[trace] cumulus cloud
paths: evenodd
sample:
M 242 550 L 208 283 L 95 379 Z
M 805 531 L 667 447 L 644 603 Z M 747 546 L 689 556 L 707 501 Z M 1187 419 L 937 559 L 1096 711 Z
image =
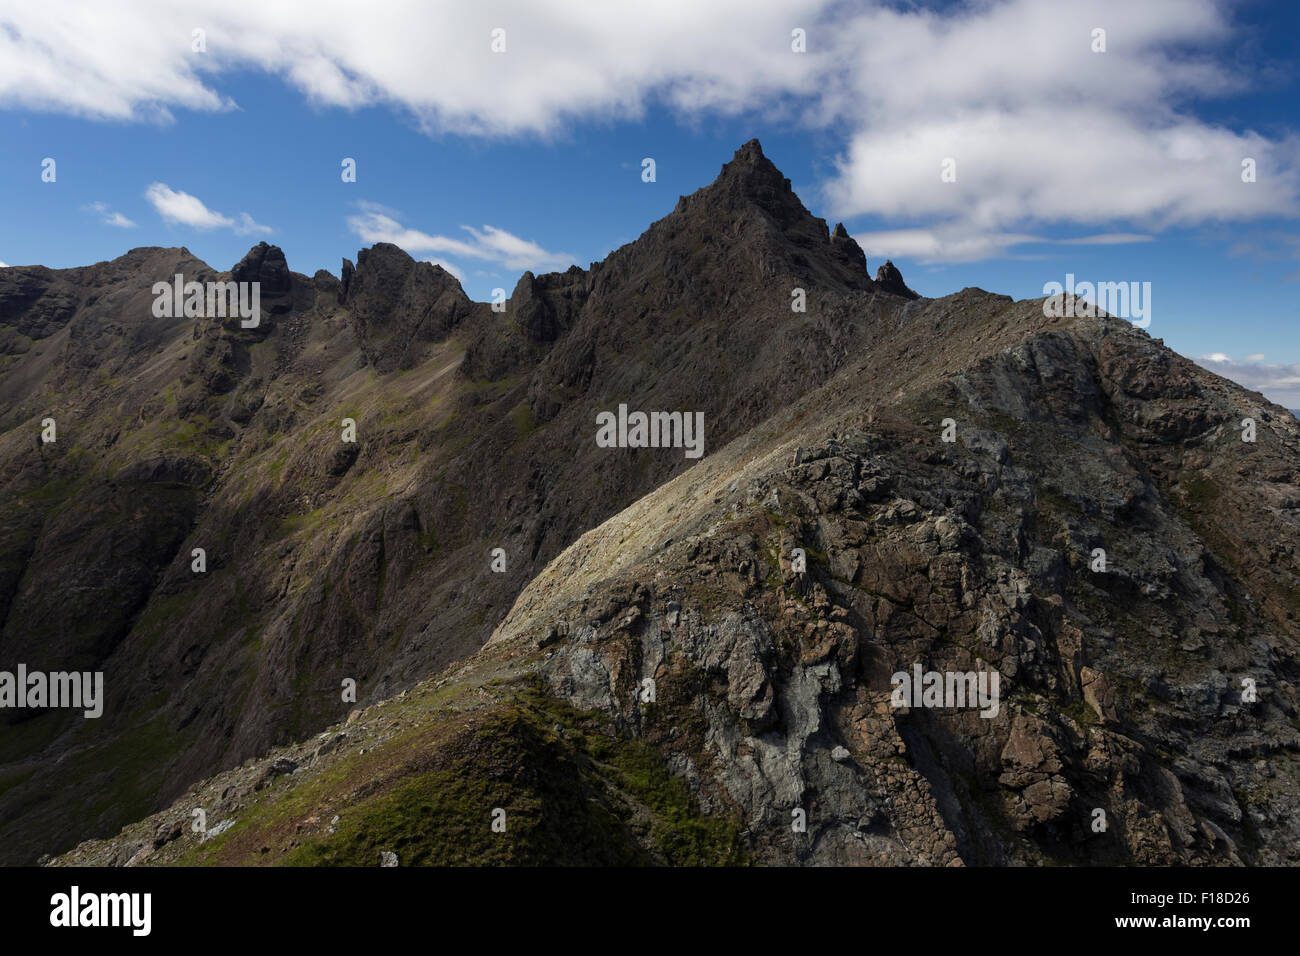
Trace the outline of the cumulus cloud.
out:
M 257 223 L 247 212 L 240 212 L 233 226 L 235 233 L 242 236 L 262 234 L 267 235 L 271 234 L 272 230 L 270 227 Z
M 94 0 L 71 0 L 55 5 L 12 5 L 0 13 L 0 104 L 113 119 L 167 120 L 175 109 L 224 110 L 236 105 L 220 89 L 224 77 L 249 68 L 280 76 L 316 105 L 349 109 L 386 104 L 432 134 L 554 136 L 576 120 L 637 119 L 653 104 L 665 104 L 687 118 L 752 112 L 846 135 L 847 144 L 821 187 L 835 217 L 888 217 L 895 231 L 875 236 L 902 254 L 941 260 L 992 257 L 1048 229 L 1119 235 L 1205 223 L 1300 215 L 1300 137 L 1234 129 L 1201 119 L 1188 104 L 1244 91 L 1252 78 L 1230 53 L 1235 37 L 1230 0 L 971 0 L 936 12 L 918 4 L 824 0 L 663 0 L 650 16 L 641 6 L 566 0 L 505 0 L 492 4 L 409 4 L 391 7 L 383 17 L 357 17 L 352 0 L 318 0 L 309 17 L 290 5 L 238 0 L 195 0 L 181 8 L 164 0 L 139 0 L 108 16 Z M 807 53 L 791 52 L 791 30 L 806 30 Z M 445 240 L 482 247 L 498 240 L 486 234 Z M 191 50 L 191 30 L 206 29 L 206 52 Z M 1106 29 L 1106 53 L 1093 52 L 1093 29 Z M 1255 160 L 1257 182 L 1240 181 L 1245 159 Z M 493 29 L 505 29 L 505 52 L 492 52 Z M 956 181 L 941 180 L 943 160 L 955 160 Z
M 932 228 L 889 230 L 854 234 L 855 238 L 869 259 L 903 257 L 916 259 L 922 262 L 966 262 L 1009 254 L 1013 247 L 1029 244 L 1056 245 L 1112 245 L 1151 242 L 1155 237 L 1147 234 L 1120 233 L 1102 234 L 1060 239 L 1031 234 L 984 232 L 966 225 L 949 224 Z
M 2 261 L 0 261 L 0 268 L 9 268 L 8 264 Z
M 457 280 L 463 284 L 465 280 L 465 274 L 463 270 L 447 260 L 430 257 L 422 260 L 439 266 L 454 276 Z
M 1251 355 L 1242 360 L 1235 360 L 1224 353 L 1212 353 L 1196 359 L 1197 363 L 1215 373 L 1253 390 L 1261 392 L 1272 401 L 1291 409 L 1300 410 L 1300 364 L 1271 364 L 1263 361 L 1264 355 Z
M 482 257 L 497 261 L 512 269 L 552 270 L 565 269 L 576 261 L 571 254 L 549 252 L 533 241 L 522 239 L 502 229 L 485 224 L 481 230 L 468 226 L 461 227 L 473 236 L 476 246 L 482 253 Z
M 477 134 L 550 132 L 567 119 L 594 114 L 637 115 L 651 92 L 685 109 L 737 109 L 788 91 L 813 93 L 824 55 L 790 53 L 791 28 L 810 25 L 831 0 L 710 0 L 662 0 L 652 13 L 633 6 L 566 0 L 508 0 L 490 5 L 408 3 L 386 7 L 383 16 L 359 16 L 352 0 L 316 0 L 308 16 L 298 6 L 250 0 L 140 0 L 109 16 L 96 0 L 68 0 L 36 10 L 15 4 L 0 12 L 0 103 L 104 118 L 169 120 L 172 109 L 221 110 L 235 105 L 216 88 L 223 72 L 253 68 L 279 75 L 317 104 L 352 108 L 381 103 L 408 110 L 426 129 Z M 492 30 L 505 29 L 505 52 L 492 52 Z M 194 28 L 204 29 L 204 52 L 192 50 Z
M 201 230 L 229 228 L 239 235 L 270 234 L 271 228 L 257 223 L 247 212 L 241 212 L 235 220 L 209 208 L 197 197 L 185 192 L 173 189 L 161 182 L 154 182 L 147 189 L 144 196 L 168 224 L 184 225 Z
M 842 40 L 861 49 L 862 68 L 848 71 L 829 98 L 855 102 L 858 127 L 824 192 L 838 216 L 869 214 L 925 224 L 892 236 L 900 250 L 935 260 L 984 258 L 1025 240 L 1010 232 L 1029 226 L 1134 223 L 1146 232 L 1210 221 L 1243 220 L 1300 213 L 1300 168 L 1294 159 L 1300 142 L 1294 135 L 1274 139 L 1215 126 L 1178 109 L 1188 96 L 1210 97 L 1239 91 L 1243 80 L 1224 71 L 1204 50 L 1208 39 L 1232 34 L 1222 4 L 1206 0 L 1150 0 L 1141 4 L 1101 1 L 1068 4 L 1010 0 L 961 8 L 953 15 L 874 9 L 846 26 Z M 1106 28 L 1107 53 L 1091 50 L 1092 29 Z M 1255 160 L 1258 182 L 1242 183 L 1242 161 Z
M 480 229 L 469 226 L 460 226 L 469 238 L 451 237 L 431 234 L 404 226 L 398 219 L 399 213 L 378 204 L 362 202 L 358 204 L 362 212 L 347 218 L 354 233 L 365 243 L 389 242 L 413 254 L 432 252 L 495 262 L 515 270 L 527 269 L 536 272 L 558 271 L 572 265 L 576 259 L 568 253 L 548 251 L 533 241 L 523 239 L 501 228 L 485 225 Z M 460 279 L 463 275 L 441 258 L 432 259 L 445 267 Z
M 87 211 L 101 215 L 103 224 L 121 228 L 136 228 L 136 223 L 119 212 L 113 211 L 105 202 L 95 201 L 84 207 Z

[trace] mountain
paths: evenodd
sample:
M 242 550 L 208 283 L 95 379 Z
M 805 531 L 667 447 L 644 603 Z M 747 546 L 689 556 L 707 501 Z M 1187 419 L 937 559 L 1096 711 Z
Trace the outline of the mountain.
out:
M 848 232 L 811 216 L 755 141 L 638 239 L 585 270 L 521 278 L 502 314 L 468 299 L 450 274 L 382 243 L 343 263 L 342 278 L 292 274 L 278 248 L 260 245 L 227 275 L 178 250 L 146 249 L 85 269 L 0 272 L 2 544 L 3 662 L 105 672 L 105 716 L 8 714 L 0 754 L 0 851 L 9 863 L 72 849 L 58 863 L 375 863 L 388 852 L 404 863 L 1296 863 L 1298 856 L 1300 425 L 1275 405 L 1194 365 L 1120 319 L 1046 317 L 1063 312 L 970 288 L 938 300 L 918 297 L 889 262 L 873 278 Z M 200 281 L 260 279 L 262 323 L 152 318 L 149 289 L 177 272 Z M 678 448 L 600 448 L 595 423 L 618 408 L 704 414 L 706 455 L 697 461 Z M 996 708 L 896 706 L 893 675 L 914 671 L 998 677 Z M 58 442 L 39 442 L 44 418 L 57 420 Z M 207 834 L 191 831 L 192 809 L 205 810 Z M 357 703 L 340 699 L 344 679 L 357 680 Z M 342 419 L 355 420 L 357 442 L 341 441 Z M 190 570 L 195 547 L 206 549 L 207 571 Z
M 3 659 L 50 671 L 67 668 L 103 670 L 108 701 L 102 719 L 10 711 L 0 758 L 11 783 L 0 792 L 0 856 L 12 861 L 59 849 L 157 808 L 195 779 L 313 731 L 348 713 L 339 684 L 353 678 L 360 702 L 380 700 L 480 647 L 526 582 L 574 539 L 691 464 L 683 455 L 610 456 L 591 442 L 593 416 L 620 404 L 706 414 L 710 448 L 729 441 L 832 372 L 867 341 L 865 319 L 906 300 L 877 294 L 855 242 L 809 214 L 755 141 L 741 148 L 712 185 L 680 200 L 674 212 L 591 270 L 521 278 L 502 315 L 467 299 L 451 275 L 383 243 L 343 263 L 342 278 L 293 274 L 279 248 L 259 244 L 229 273 L 217 273 L 184 250 L 142 249 L 85 269 L 10 268 L 0 278 L 0 319 L 5 345 L 0 449 Z M 261 323 L 153 317 L 151 288 L 179 273 L 188 281 L 261 281 Z M 807 312 L 791 311 L 791 287 L 807 288 Z M 58 424 L 57 442 L 37 444 L 46 417 Z M 506 572 L 490 571 L 494 548 L 505 549 Z M 345 417 L 356 422 L 357 442 L 341 442 Z M 190 570 L 195 547 L 206 551 L 206 572 Z

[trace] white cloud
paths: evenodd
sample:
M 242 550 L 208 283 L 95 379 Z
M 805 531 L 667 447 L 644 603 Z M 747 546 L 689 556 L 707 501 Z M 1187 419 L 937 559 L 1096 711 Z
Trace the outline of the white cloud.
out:
M 1272 401 L 1291 409 L 1300 409 L 1300 364 L 1272 364 L 1261 362 L 1262 356 L 1253 355 L 1242 361 L 1234 360 L 1224 353 L 1212 353 L 1195 360 L 1203 367 L 1250 389 L 1261 392 Z
M 814 92 L 824 55 L 790 53 L 790 30 L 797 25 L 810 26 L 830 0 L 710 0 L 662 0 L 651 15 L 636 7 L 569 0 L 509 0 L 493 4 L 386 4 L 383 16 L 359 16 L 352 0 L 317 0 L 308 16 L 292 5 L 252 0 L 140 0 L 110 14 L 95 0 L 67 0 L 38 10 L 11 3 L 0 14 L 0 102 L 27 108 L 65 111 L 98 118 L 170 120 L 171 109 L 222 110 L 235 106 L 217 87 L 224 73 L 251 68 L 279 75 L 317 104 L 350 108 L 386 103 L 409 111 L 424 128 L 475 134 L 550 133 L 567 118 L 596 114 L 634 116 L 643 109 L 651 91 L 687 110 L 760 104 L 783 91 Z M 506 29 L 506 53 L 491 51 L 491 30 Z M 206 30 L 206 52 L 191 51 L 191 30 Z
M 477 256 L 478 252 L 473 245 L 464 241 L 442 236 L 437 236 L 404 227 L 395 217 L 395 212 L 377 204 L 363 202 L 358 204 L 363 213 L 348 217 L 348 222 L 354 233 L 366 243 L 388 242 L 399 246 L 409 253 L 428 252 L 448 252 L 462 256 Z
M 144 196 L 168 224 L 183 225 L 202 230 L 221 228 L 231 228 L 237 235 L 270 234 L 272 228 L 258 224 L 247 212 L 241 212 L 237 219 L 232 219 L 207 207 L 199 198 L 182 191 L 174 190 L 162 182 L 154 182 L 147 189 Z
M 522 239 L 502 229 L 485 224 L 480 231 L 469 226 L 460 227 L 472 235 L 486 258 L 498 261 L 510 269 L 557 270 L 566 268 L 574 263 L 574 257 L 566 253 L 550 253 L 534 242 Z
M 869 259 L 894 258 L 911 258 L 924 262 L 965 262 L 1007 255 L 1013 247 L 1029 244 L 1098 246 L 1138 243 L 1153 241 L 1154 236 L 1129 233 L 1098 234 L 1073 238 L 1054 239 L 1033 234 L 986 232 L 967 224 L 948 224 L 939 227 L 880 231 L 854 234 L 855 238 Z
M 1086 237 L 1046 240 L 1058 244 L 1099 245 L 1105 246 L 1156 241 L 1153 235 L 1126 233 L 1114 233 L 1112 234 L 1099 234 Z
M 234 225 L 234 230 L 237 235 L 244 235 L 265 234 L 269 235 L 272 231 L 270 227 L 259 224 L 246 212 L 241 212 L 238 217 Z
M 105 202 L 95 201 L 84 207 L 87 211 L 93 212 L 102 216 L 102 222 L 106 225 L 122 228 L 136 228 L 136 223 L 119 212 L 113 211 Z
M 0 261 L 0 268 L 9 268 L 8 264 L 2 261 Z
M 959 231 L 949 227 L 941 229 L 904 229 L 855 234 L 854 238 L 863 249 L 868 259 L 900 257 L 916 259 L 926 262 L 938 260 L 957 261 L 987 258 L 1013 245 L 1032 240 L 1033 236 L 973 234 L 968 231 Z
M 846 72 L 840 88 L 827 93 L 838 112 L 854 112 L 859 125 L 826 193 L 838 214 L 901 217 L 994 236 L 1005 229 L 1033 224 L 1134 222 L 1148 229 L 1300 212 L 1300 169 L 1295 160 L 1297 138 L 1269 139 L 1208 124 L 1178 108 L 1190 96 L 1210 97 L 1240 90 L 1241 82 L 1196 50 L 1232 33 L 1222 4 L 1213 0 L 1091 0 L 1067 5 L 1043 0 L 1007 0 L 970 6 L 941 17 L 930 12 L 874 9 L 853 20 L 842 32 L 843 49 L 859 48 L 860 67 Z M 1253 157 L 1262 172 L 1257 183 L 1241 183 L 1241 161 Z M 1091 30 L 1101 24 L 1107 29 L 1108 53 L 1091 52 Z M 955 160 L 956 180 L 945 183 L 940 172 L 944 159 Z
M 465 275 L 462 269 L 450 262 L 446 260 L 431 257 L 422 260 L 439 266 L 448 272 L 463 284 L 465 280 Z
M 937 13 L 919 4 L 825 0 L 662 0 L 650 16 L 641 6 L 566 0 L 507 0 L 489 5 L 412 3 L 387 7 L 384 16 L 357 17 L 352 0 L 317 0 L 309 17 L 296 7 L 250 0 L 139 1 L 108 13 L 95 0 L 68 0 L 55 5 L 10 4 L 0 15 L 0 105 L 115 119 L 168 120 L 173 109 L 224 110 L 236 105 L 219 89 L 226 77 L 250 68 L 278 75 L 317 105 L 350 109 L 383 104 L 408 114 L 428 133 L 555 136 L 577 119 L 638 119 L 654 103 L 666 104 L 688 119 L 753 111 L 817 130 L 846 131 L 848 144 L 823 188 L 833 215 L 888 217 L 896 228 L 878 238 L 925 251 L 934 260 L 1002 255 L 1020 236 L 1071 227 L 1108 234 L 1145 233 L 1194 224 L 1300 215 L 1300 136 L 1217 126 L 1193 113 L 1188 105 L 1248 88 L 1236 65 L 1231 0 L 975 0 Z M 440 237 L 428 250 L 460 255 L 455 243 L 488 248 L 503 240 L 484 230 L 471 239 Z M 207 52 L 192 53 L 189 34 L 197 24 L 207 31 Z M 1241 161 L 1249 156 L 1257 163 L 1258 182 L 1240 182 Z M 792 28 L 807 30 L 807 54 L 790 52 Z M 1092 53 L 1092 29 L 1105 27 L 1109 52 Z M 491 52 L 491 29 L 506 29 L 506 53 Z M 957 181 L 941 182 L 940 161 L 956 159 Z
M 909 125 L 857 134 L 826 193 L 837 216 L 871 215 L 935 222 L 942 228 L 993 235 L 1009 227 L 1068 223 L 1089 226 L 1130 221 L 1152 230 L 1219 220 L 1242 220 L 1300 213 L 1300 183 L 1294 163 L 1282 156 L 1283 149 L 1300 150 L 1300 137 L 1277 145 L 1184 120 L 1172 127 L 1154 130 L 1126 115 L 1089 105 L 1073 109 L 1034 108 L 1017 114 L 987 113 L 957 117 L 927 126 Z M 1283 172 L 1283 180 L 1272 187 L 1241 183 L 1239 162 L 1243 156 L 1265 157 Z M 1073 143 L 1053 130 L 1089 129 L 1089 143 Z M 955 160 L 956 182 L 941 180 L 941 163 L 948 158 Z M 1191 141 L 1200 147 L 1195 154 L 1177 155 Z
M 168 224 L 179 224 L 201 229 L 209 229 L 223 227 L 233 227 L 233 221 L 221 214 L 209 209 L 196 197 L 182 191 L 173 190 L 165 184 L 156 181 L 147 188 L 145 197 Z
M 463 239 L 431 234 L 404 226 L 396 217 L 401 214 L 377 204 L 363 202 L 358 204 L 362 212 L 348 218 L 349 227 L 365 243 L 389 242 L 413 254 L 426 252 L 449 253 L 459 257 L 486 260 L 503 265 L 510 269 L 540 272 L 559 271 L 573 264 L 576 259 L 567 253 L 548 251 L 533 241 L 522 239 L 503 229 L 488 225 L 479 229 L 469 226 L 460 226 L 471 238 Z M 460 280 L 463 274 L 452 269 L 441 259 L 431 259 L 447 268 Z

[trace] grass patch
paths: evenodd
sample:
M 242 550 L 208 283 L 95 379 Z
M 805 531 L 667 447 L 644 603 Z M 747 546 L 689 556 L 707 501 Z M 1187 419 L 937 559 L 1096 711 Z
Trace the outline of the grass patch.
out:
M 646 743 L 618 738 L 603 716 L 579 712 L 528 681 L 499 713 L 450 745 L 432 762 L 444 764 L 398 781 L 396 785 L 344 811 L 336 833 L 306 842 L 283 858 L 286 865 L 375 866 L 382 851 L 395 851 L 402 865 L 731 865 L 745 862 L 739 820 L 727 815 L 703 816 L 685 782 L 672 776 L 659 752 Z M 504 810 L 505 832 L 492 830 L 495 810 Z

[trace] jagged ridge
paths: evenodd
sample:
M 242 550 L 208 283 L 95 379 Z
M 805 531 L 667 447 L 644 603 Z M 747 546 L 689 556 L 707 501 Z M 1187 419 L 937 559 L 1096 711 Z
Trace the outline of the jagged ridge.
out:
M 28 714 L 5 729 L 0 858 L 27 860 L 162 806 L 190 782 L 325 725 L 347 711 L 337 692 L 342 677 L 358 680 L 362 702 L 379 700 L 479 648 L 523 585 L 571 540 L 691 465 L 679 454 L 604 455 L 591 442 L 594 414 L 619 404 L 706 413 L 709 448 L 717 448 L 831 375 L 871 340 L 871 326 L 916 304 L 875 290 L 858 247 L 808 214 L 755 142 L 743 147 L 714 184 L 695 193 L 639 239 L 586 270 L 521 278 L 503 317 L 467 299 L 454 277 L 381 243 L 334 276 L 293 274 L 280 249 L 260 243 L 229 273 L 218 273 L 183 250 L 143 249 L 82 269 L 10 268 L 0 274 L 1 394 L 0 478 L 7 502 L 0 514 L 0 602 L 3 656 L 49 670 L 76 666 L 106 671 L 107 715 L 93 727 L 64 713 Z M 152 317 L 150 287 L 177 274 L 194 281 L 261 281 L 264 315 L 260 325 Z M 59 442 L 37 446 L 33 438 L 46 415 L 59 421 Z M 490 573 L 486 554 L 497 546 L 508 552 L 507 573 Z M 339 442 L 344 418 L 357 421 L 358 444 Z M 793 287 L 807 290 L 807 313 L 790 311 Z M 190 554 L 206 550 L 207 572 L 193 574 Z

